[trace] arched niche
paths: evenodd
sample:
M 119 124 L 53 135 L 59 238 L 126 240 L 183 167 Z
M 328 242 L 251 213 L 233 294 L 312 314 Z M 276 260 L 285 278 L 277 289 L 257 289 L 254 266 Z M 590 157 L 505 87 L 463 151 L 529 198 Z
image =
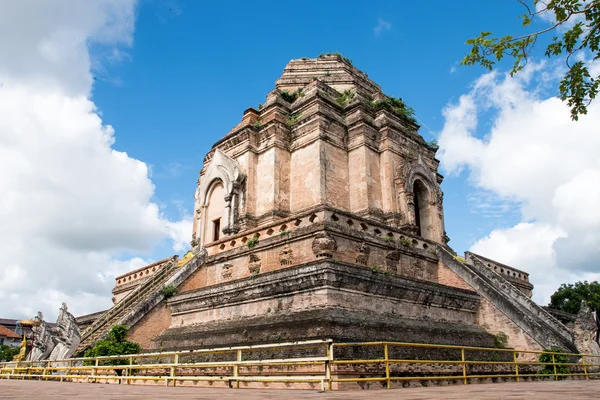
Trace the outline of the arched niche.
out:
M 207 243 L 219 240 L 222 236 L 223 223 L 225 220 L 225 213 L 226 209 L 225 204 L 225 188 L 222 181 L 219 179 L 215 179 L 208 188 L 205 199 L 205 217 L 203 221 L 203 224 L 205 243 Z
M 227 236 L 238 232 L 239 228 L 237 223 L 240 200 L 240 189 L 246 177 L 242 172 L 237 162 L 226 155 L 221 151 L 216 149 L 212 159 L 200 181 L 195 194 L 196 216 L 194 223 L 194 239 L 201 247 Z M 215 233 L 220 230 L 219 234 Z
M 409 172 L 406 180 L 404 189 L 407 195 L 409 214 L 409 220 L 413 225 L 417 227 L 417 234 L 425 239 L 436 241 L 441 241 L 438 227 L 441 223 L 438 216 L 435 199 L 437 188 L 430 177 L 431 172 L 421 165 L 417 163 Z
M 429 201 L 430 195 L 429 191 L 421 179 L 416 179 L 414 182 L 412 191 L 414 200 L 415 225 L 417 226 L 417 234 L 423 238 L 433 240 L 432 233 L 432 206 Z

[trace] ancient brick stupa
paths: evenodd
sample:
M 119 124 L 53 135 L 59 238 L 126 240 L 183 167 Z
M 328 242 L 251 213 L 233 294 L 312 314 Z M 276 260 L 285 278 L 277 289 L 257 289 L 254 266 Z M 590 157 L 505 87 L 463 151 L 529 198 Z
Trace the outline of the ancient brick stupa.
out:
M 540 349 L 554 345 L 575 351 L 574 333 L 529 299 L 533 288 L 524 272 L 468 252 L 463 260 L 450 249 L 444 229 L 443 198 L 435 146 L 425 143 L 410 109 L 400 100 L 385 95 L 379 86 L 342 57 L 336 54 L 290 61 L 262 106 L 245 110 L 240 124 L 219 140 L 205 156 L 195 197 L 192 257 L 167 259 L 117 278 L 115 306 L 108 312 L 88 318 L 81 350 L 105 333 L 111 324 L 124 323 L 131 327 L 130 337 L 147 349 L 180 349 L 320 338 L 347 341 L 390 340 L 492 346 L 497 332 L 507 333 L 510 347 Z M 171 297 L 162 287 L 177 287 L 177 294 Z

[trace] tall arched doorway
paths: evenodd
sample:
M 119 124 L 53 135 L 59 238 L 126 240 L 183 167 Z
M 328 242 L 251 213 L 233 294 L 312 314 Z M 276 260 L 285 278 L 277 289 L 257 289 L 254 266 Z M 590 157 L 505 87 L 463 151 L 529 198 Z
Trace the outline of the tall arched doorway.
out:
M 215 180 L 210 187 L 206 199 L 205 209 L 204 234 L 204 244 L 220 240 L 222 233 L 222 229 L 224 226 L 224 221 L 223 219 L 225 211 L 225 190 L 223 184 L 220 180 Z
M 421 180 L 417 179 L 414 183 L 413 188 L 415 219 L 415 224 L 417 227 L 417 234 L 426 239 L 432 239 L 431 222 L 431 211 L 429 201 L 429 192 L 427 188 Z

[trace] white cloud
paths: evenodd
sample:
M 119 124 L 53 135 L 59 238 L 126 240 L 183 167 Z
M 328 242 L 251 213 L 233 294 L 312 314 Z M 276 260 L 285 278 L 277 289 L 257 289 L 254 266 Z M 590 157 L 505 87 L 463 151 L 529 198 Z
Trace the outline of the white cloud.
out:
M 561 283 L 600 277 L 600 268 L 597 263 L 600 253 L 600 177 L 600 102 L 592 103 L 587 116 L 582 116 L 578 122 L 571 121 L 568 107 L 556 97 L 543 97 L 540 86 L 547 77 L 558 75 L 546 64 L 529 64 L 524 72 L 513 78 L 493 72 L 484 75 L 476 81 L 470 91 L 443 111 L 446 121 L 439 139 L 440 149 L 439 156 L 446 173 L 457 174 L 468 168 L 471 183 L 479 189 L 483 189 L 520 206 L 523 222 L 511 228 L 494 231 L 473 245 L 472 250 L 529 272 L 535 286 L 535 299 L 544 304 Z M 491 124 L 483 126 L 478 122 L 484 117 L 490 117 Z
M 172 222 L 163 217 L 157 205 L 151 201 L 154 191 L 147 165 L 112 147 L 115 140 L 113 128 L 103 123 L 90 96 L 92 89 L 92 64 L 89 43 L 105 48 L 105 54 L 123 54 L 118 46 L 132 44 L 136 5 L 134 0 L 40 1 L 6 3 L 0 16 L 0 203 L 0 317 L 29 317 L 39 309 L 52 320 L 64 300 L 76 315 L 108 308 L 115 276 L 151 261 L 137 257 L 119 261 L 119 254 L 147 252 L 165 237 L 173 238 L 175 251 L 182 250 L 187 220 Z
M 378 23 L 374 28 L 374 32 L 375 36 L 379 36 L 383 32 L 391 30 L 392 26 L 393 25 L 389 22 L 380 18 L 378 19 Z

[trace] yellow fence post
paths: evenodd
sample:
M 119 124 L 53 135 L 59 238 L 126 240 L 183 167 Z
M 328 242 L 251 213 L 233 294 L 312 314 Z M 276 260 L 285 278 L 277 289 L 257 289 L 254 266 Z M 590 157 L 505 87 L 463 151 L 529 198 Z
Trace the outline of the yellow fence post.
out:
M 391 387 L 390 376 L 389 366 L 388 347 L 388 343 L 384 343 L 384 351 L 385 367 L 386 375 L 387 389 L 390 389 Z
M 328 360 L 325 362 L 326 372 L 326 378 L 328 381 L 328 386 L 329 390 L 332 390 L 332 380 L 331 369 L 334 358 L 333 343 L 334 342 L 330 342 L 326 344 L 327 348 L 327 356 Z
M 176 367 L 179 362 L 179 354 L 175 354 L 174 357 L 173 364 L 175 365 L 171 366 L 171 377 L 173 381 L 173 385 L 175 388 L 176 384 L 176 379 L 174 379 L 176 376 Z
M 514 361 L 516 378 L 516 382 L 520 382 L 519 373 L 519 369 L 517 359 L 517 352 L 515 351 L 513 351 L 513 357 Z
M 588 380 L 589 380 L 589 377 L 587 371 L 587 365 L 585 360 L 585 356 L 582 355 L 582 362 L 584 371 L 585 379 Z
M 127 385 L 130 385 L 131 381 L 129 378 L 131 375 L 132 370 L 131 367 L 133 364 L 133 357 L 129 357 L 129 368 L 127 368 L 127 377 L 128 377 L 127 381 Z
M 463 346 L 461 349 L 461 357 L 463 373 L 463 381 L 464 385 L 467 385 L 466 363 L 465 354 L 465 350 Z
M 92 369 L 93 377 L 93 383 L 96 383 L 97 369 L 98 365 L 99 367 L 99 362 L 98 358 L 95 358 L 94 361 L 95 368 Z
M 556 364 L 555 359 L 555 355 L 556 354 L 552 353 L 552 360 L 554 372 L 554 376 L 556 381 L 558 380 Z
M 237 379 L 239 376 L 239 366 L 242 360 L 242 351 L 243 350 L 240 349 L 236 350 L 236 364 L 234 365 L 233 374 L 234 374 L 235 382 L 236 389 L 239 389 L 239 379 Z

